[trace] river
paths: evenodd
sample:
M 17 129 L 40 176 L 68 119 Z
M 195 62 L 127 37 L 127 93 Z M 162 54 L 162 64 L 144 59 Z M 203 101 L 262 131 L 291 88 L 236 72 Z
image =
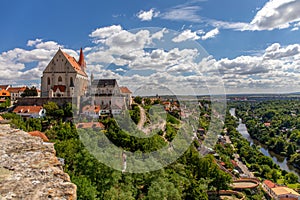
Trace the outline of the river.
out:
M 269 157 L 278 165 L 279 165 L 282 170 L 285 170 L 289 172 L 294 172 L 300 179 L 299 174 L 299 170 L 288 164 L 287 159 L 287 158 L 274 153 L 274 152 L 268 150 L 266 146 L 266 145 L 261 144 L 259 141 L 252 139 L 249 133 L 248 133 L 246 125 L 244 123 L 243 124 L 241 119 L 239 119 L 239 124 L 237 128 L 237 131 L 246 139 L 250 142 L 250 145 L 254 144 L 258 146 L 260 146 L 260 150 L 264 155 Z M 229 111 L 232 116 L 236 117 L 235 112 L 235 108 L 231 108 Z

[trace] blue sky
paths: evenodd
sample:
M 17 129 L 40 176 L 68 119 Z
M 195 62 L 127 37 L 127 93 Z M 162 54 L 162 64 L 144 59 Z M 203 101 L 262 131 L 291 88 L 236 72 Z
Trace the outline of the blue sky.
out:
M 43 70 L 59 47 L 76 57 L 80 48 L 84 48 L 89 72 L 103 76 L 115 76 L 134 90 L 138 84 L 128 82 L 132 80 L 150 83 L 153 79 L 158 78 L 160 84 L 162 71 L 158 70 L 153 65 L 154 72 L 149 75 L 135 74 L 132 78 L 117 72 L 132 70 L 128 74 L 132 75 L 136 70 L 133 60 L 124 62 L 112 57 L 110 61 L 99 59 L 102 55 L 107 58 L 114 53 L 112 44 L 118 46 L 116 34 L 120 34 L 118 39 L 125 39 L 132 36 L 135 40 L 130 40 L 124 48 L 130 52 L 138 49 L 143 51 L 136 51 L 134 57 L 145 61 L 148 54 L 153 56 L 153 53 L 145 51 L 145 45 L 141 46 L 131 45 L 135 42 L 147 41 L 152 38 L 151 33 L 148 39 L 142 30 L 149 30 L 149 27 L 158 27 L 157 31 L 165 29 L 177 32 L 180 39 L 170 42 L 181 48 L 190 41 L 200 44 L 211 56 L 200 63 L 195 61 L 196 57 L 187 59 L 180 56 L 181 61 L 165 63 L 149 61 L 158 65 L 166 64 L 163 77 L 167 77 L 165 81 L 173 80 L 178 83 L 188 81 L 190 86 L 196 82 L 202 84 L 191 71 L 200 70 L 199 77 L 206 78 L 206 84 L 214 87 L 213 82 L 222 83 L 226 93 L 289 92 L 299 91 L 300 75 L 300 41 L 299 33 L 300 21 L 300 0 L 224 0 L 153 0 L 143 1 L 139 0 L 81 1 L 46 1 L 34 0 L 22 1 L 6 1 L 1 3 L 0 23 L 2 24 L 0 42 L 0 68 L 3 72 L 0 76 L 0 84 L 9 83 L 14 85 L 27 84 L 38 84 Z M 155 51 L 155 55 L 166 56 L 160 58 L 168 59 L 167 52 L 177 52 L 166 47 L 165 51 Z M 104 68 L 104 62 L 121 67 Z M 190 56 L 194 53 L 185 54 L 179 50 L 180 55 Z M 183 64 L 181 60 L 187 60 L 194 63 Z M 177 74 L 171 73 L 175 69 L 180 69 Z M 131 29 L 140 29 L 132 33 Z M 150 66 L 146 68 L 152 72 Z

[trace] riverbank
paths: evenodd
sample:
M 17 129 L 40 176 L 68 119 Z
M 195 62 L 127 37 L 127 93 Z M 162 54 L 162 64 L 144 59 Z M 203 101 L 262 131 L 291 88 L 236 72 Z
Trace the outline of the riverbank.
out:
M 297 169 L 288 163 L 287 158 L 277 154 L 269 150 L 268 149 L 266 145 L 262 144 L 258 141 L 252 138 L 248 132 L 246 125 L 243 123 L 241 119 L 239 119 L 239 124 L 237 128 L 237 130 L 250 144 L 251 147 L 253 144 L 259 147 L 259 151 L 264 155 L 270 157 L 273 161 L 273 162 L 279 166 L 281 170 L 284 170 L 288 172 L 292 172 L 296 174 L 300 181 L 300 170 Z M 231 115 L 237 119 L 237 118 L 235 114 L 235 108 L 231 108 L 229 111 Z

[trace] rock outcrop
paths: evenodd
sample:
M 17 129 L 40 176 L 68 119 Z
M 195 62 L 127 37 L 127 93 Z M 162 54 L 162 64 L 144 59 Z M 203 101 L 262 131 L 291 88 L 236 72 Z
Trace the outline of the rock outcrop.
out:
M 0 200 L 13 199 L 35 200 L 46 199 L 69 200 L 76 199 L 76 185 L 70 182 L 70 178 L 68 174 L 64 173 L 62 166 L 55 155 L 54 145 L 51 143 L 44 143 L 41 138 L 32 136 L 25 132 L 17 129 L 13 129 L 8 125 L 0 124 Z

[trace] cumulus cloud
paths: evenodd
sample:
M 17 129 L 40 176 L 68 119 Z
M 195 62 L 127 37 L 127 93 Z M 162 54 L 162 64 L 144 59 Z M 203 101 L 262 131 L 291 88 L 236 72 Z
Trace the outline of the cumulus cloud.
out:
M 218 28 L 216 28 L 208 32 L 200 38 L 203 40 L 205 40 L 216 37 L 217 34 L 218 36 L 219 32 Z
M 300 1 L 296 0 L 270 0 L 265 4 L 263 8 L 259 10 L 253 19 L 250 24 L 253 26 L 255 30 L 266 30 L 281 29 L 290 27 L 291 24 L 295 22 L 299 22 L 300 20 Z
M 171 40 L 174 42 L 180 42 L 188 40 L 196 40 L 200 39 L 200 36 L 197 35 L 197 32 L 192 32 L 192 31 L 188 29 L 186 30 L 185 30 L 177 36 Z
M 29 40 L 27 43 L 27 46 L 32 48 L 29 50 L 17 48 L 4 52 L 0 53 L 0 69 L 2 72 L 0 76 L 0 80 L 17 80 L 19 81 L 24 80 L 28 81 L 29 80 L 33 80 L 40 79 L 42 72 L 56 52 L 60 47 L 62 48 L 63 46 L 54 41 L 45 41 L 45 42 L 41 39 L 37 39 L 33 40 Z M 75 51 L 68 49 L 64 50 L 72 55 L 77 56 L 77 54 Z
M 151 21 L 153 17 L 157 17 L 159 14 L 159 12 L 156 12 L 152 7 L 149 11 L 145 11 L 143 10 L 139 11 L 139 13 L 137 15 L 138 18 L 142 20 L 140 21 Z
M 90 34 L 90 37 L 96 40 L 102 40 L 99 44 L 84 48 L 88 67 L 88 73 L 94 72 L 95 77 L 117 78 L 121 85 L 125 85 L 134 90 L 145 84 L 161 84 L 169 87 L 176 92 L 190 92 L 193 90 L 205 93 L 221 87 L 223 79 L 227 91 L 232 93 L 259 92 L 269 91 L 273 89 L 278 92 L 295 91 L 300 89 L 300 44 L 294 44 L 283 46 L 279 43 L 275 43 L 270 45 L 256 54 L 244 56 L 239 56 L 231 59 L 227 58 L 216 60 L 211 56 L 205 55 L 202 58 L 198 48 L 189 48 L 176 42 L 197 39 L 206 39 L 214 37 L 218 34 L 218 28 L 203 34 L 186 30 L 177 35 L 164 29 L 154 31 L 143 29 L 132 32 L 124 30 L 121 26 L 115 25 L 97 29 Z M 40 39 L 27 41 L 27 44 L 30 50 L 17 48 L 4 52 L 0 53 L 0 69 L 2 72 L 0 76 L 0 80 L 39 80 L 42 72 L 58 49 L 61 45 L 54 41 L 44 41 Z M 62 49 L 76 58 L 79 53 L 71 49 Z M 166 38 L 169 38 L 168 48 L 166 50 Z M 155 44 L 160 44 L 155 48 Z
M 106 38 L 107 38 L 115 34 L 119 33 L 122 29 L 123 28 L 119 25 L 111 25 L 113 26 L 106 27 L 102 27 L 95 30 L 89 35 L 90 37 L 95 39 L 94 42 L 97 43 L 104 42 Z

